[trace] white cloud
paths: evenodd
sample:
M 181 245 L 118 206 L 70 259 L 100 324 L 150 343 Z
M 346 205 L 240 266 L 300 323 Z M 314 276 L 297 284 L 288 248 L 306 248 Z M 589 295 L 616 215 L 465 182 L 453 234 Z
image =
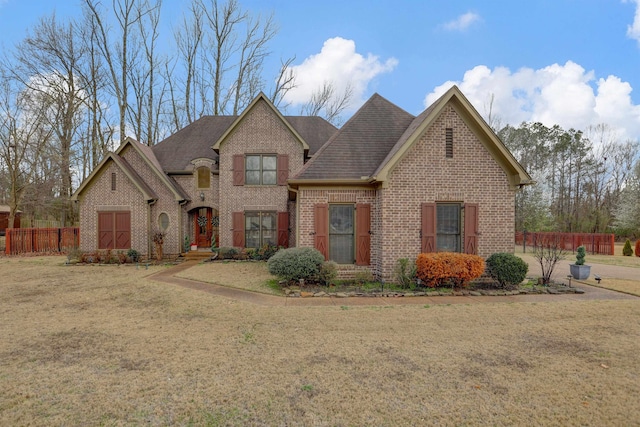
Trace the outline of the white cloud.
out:
M 636 7 L 633 24 L 627 27 L 627 36 L 632 39 L 635 39 L 640 45 L 640 0 L 623 0 L 624 3 L 636 3 Z
M 632 90 L 631 85 L 615 76 L 596 79 L 593 71 L 585 71 L 579 64 L 569 61 L 563 65 L 555 64 L 536 70 L 527 67 L 514 72 L 504 67 L 498 67 L 492 70 L 482 64 L 464 73 L 462 81 L 449 81 L 435 88 L 425 99 L 425 106 L 429 105 L 454 84 L 458 85 L 463 93 L 486 119 L 490 113 L 504 124 L 518 125 L 524 121 L 540 122 L 548 126 L 559 125 L 566 129 L 572 128 L 584 130 L 589 126 L 605 123 L 616 129 L 622 138 L 640 139 L 640 105 L 634 105 L 630 95 Z
M 309 101 L 313 93 L 323 86 L 327 82 L 333 83 L 338 93 L 342 93 L 349 84 L 353 90 L 352 106 L 361 104 L 370 82 L 378 75 L 392 71 L 396 66 L 398 62 L 394 57 L 382 62 L 379 57 L 370 53 L 364 56 L 356 51 L 355 41 L 336 37 L 325 41 L 320 53 L 308 57 L 299 65 L 290 66 L 296 77 L 296 87 L 288 92 L 285 97 L 285 101 L 295 105 L 300 105 Z
M 463 31 L 469 28 L 472 24 L 481 20 L 480 15 L 472 12 L 468 12 L 453 20 L 448 22 L 442 25 L 445 30 L 454 31 Z

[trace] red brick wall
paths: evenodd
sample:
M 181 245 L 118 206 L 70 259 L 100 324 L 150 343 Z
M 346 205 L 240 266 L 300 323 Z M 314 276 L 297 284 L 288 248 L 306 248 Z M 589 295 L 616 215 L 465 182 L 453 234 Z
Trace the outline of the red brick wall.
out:
M 244 117 L 244 119 L 221 145 L 219 150 L 220 158 L 220 166 L 219 191 L 222 196 L 220 200 L 220 246 L 232 246 L 233 242 L 232 229 L 232 212 L 251 210 L 288 211 L 288 191 L 287 186 L 234 186 L 232 178 L 233 174 L 233 154 L 289 154 L 289 176 L 293 175 L 302 167 L 304 151 L 302 145 L 268 105 L 265 101 L 260 100 Z M 290 224 L 294 224 L 295 218 L 290 218 Z

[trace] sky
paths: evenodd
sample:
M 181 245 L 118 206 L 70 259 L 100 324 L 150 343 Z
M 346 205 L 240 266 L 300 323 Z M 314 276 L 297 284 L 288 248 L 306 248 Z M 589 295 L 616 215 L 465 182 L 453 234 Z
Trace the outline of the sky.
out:
M 280 30 L 270 45 L 271 53 L 264 69 L 275 77 L 281 60 L 293 57 L 298 86 L 287 95 L 289 115 L 324 82 L 332 81 L 339 90 L 350 84 L 355 93 L 347 117 L 376 92 L 413 115 L 417 115 L 453 84 L 457 85 L 482 115 L 515 126 L 525 121 L 539 121 L 546 125 L 583 130 L 590 126 L 606 123 L 620 140 L 640 140 L 640 0 L 483 0 L 419 1 L 334 0 L 312 1 L 288 0 L 239 0 L 240 4 L 254 14 L 273 15 Z M 80 13 L 79 0 L 0 0 L 0 47 L 9 47 L 21 40 L 41 16 L 55 12 L 58 17 L 77 17 Z M 189 4 L 189 0 L 164 0 L 161 25 L 174 28 Z

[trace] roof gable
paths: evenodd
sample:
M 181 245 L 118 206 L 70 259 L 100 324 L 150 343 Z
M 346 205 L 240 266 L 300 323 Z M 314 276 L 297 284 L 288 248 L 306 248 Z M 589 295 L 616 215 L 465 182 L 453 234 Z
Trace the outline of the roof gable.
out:
M 126 160 L 117 154 L 109 152 L 102 161 L 82 183 L 72 196 L 71 200 L 77 201 L 83 192 L 89 188 L 93 182 L 106 168 L 108 164 L 113 162 L 129 179 L 138 189 L 142 194 L 144 198 L 147 202 L 159 199 L 155 193 L 144 181 L 140 176 L 129 164 Z
M 243 120 L 255 107 L 260 102 L 264 102 L 283 123 L 302 145 L 305 152 L 309 152 L 309 146 L 307 143 L 298 132 L 284 117 L 262 91 L 256 97 L 243 112 L 226 130 L 217 140 L 213 145 L 212 149 L 218 152 L 222 143 L 225 141 Z
M 445 106 L 451 104 L 468 126 L 478 137 L 480 141 L 495 160 L 505 172 L 512 187 L 516 187 L 533 183 L 532 178 L 517 161 L 506 147 L 456 85 L 450 89 L 421 114 L 415 118 L 379 166 L 372 176 L 373 181 L 383 182 L 387 180 L 389 174 L 402 158 L 408 153 L 410 148 L 418 141 L 428 127 L 432 125 L 443 110 Z
M 165 174 L 161 165 L 151 148 L 129 137 L 116 149 L 116 154 L 119 155 L 128 147 L 130 147 L 136 151 L 150 168 L 160 179 L 173 195 L 175 200 L 178 201 L 188 200 L 188 196 L 184 192 L 176 183 Z
M 374 94 L 356 113 L 316 154 L 301 170 L 292 181 L 303 180 L 335 180 L 339 179 L 358 180 L 372 175 L 407 128 L 414 121 L 414 116 L 401 109 L 378 94 Z

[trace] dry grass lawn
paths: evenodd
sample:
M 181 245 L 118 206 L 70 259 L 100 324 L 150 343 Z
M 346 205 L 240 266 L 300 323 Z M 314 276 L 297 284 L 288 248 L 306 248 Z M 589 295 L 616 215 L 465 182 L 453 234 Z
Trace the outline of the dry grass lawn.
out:
M 232 301 L 201 292 L 155 282 L 147 276 L 166 267 L 137 268 L 130 266 L 63 266 L 64 257 L 0 258 L 0 425 L 334 425 L 563 425 L 640 425 L 640 300 L 461 305 L 370 307 L 263 307 Z M 204 264 L 201 269 L 214 268 L 218 264 Z
M 622 279 L 604 278 L 599 285 L 596 280 L 592 276 L 588 280 L 582 281 L 594 286 L 598 286 L 604 288 L 633 295 L 640 296 L 640 281 L 628 280 Z
M 269 273 L 267 267 L 266 262 L 247 262 L 221 261 L 223 262 L 205 263 L 201 263 L 179 274 L 178 277 L 190 279 L 213 284 L 244 289 L 250 291 L 271 294 L 283 294 L 265 285 L 269 280 L 277 280 L 277 278 Z

